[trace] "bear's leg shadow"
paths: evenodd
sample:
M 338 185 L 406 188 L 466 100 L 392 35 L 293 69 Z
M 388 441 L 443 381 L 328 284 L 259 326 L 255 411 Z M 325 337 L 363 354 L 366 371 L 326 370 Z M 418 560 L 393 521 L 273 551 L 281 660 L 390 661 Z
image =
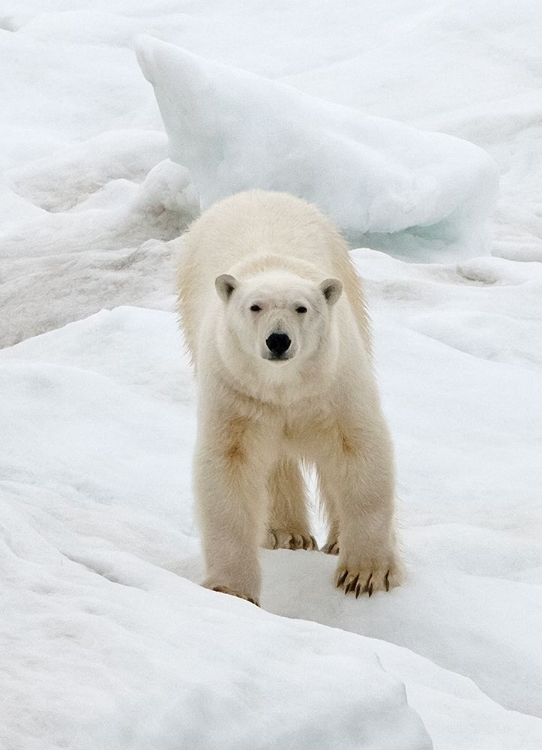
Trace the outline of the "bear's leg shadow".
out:
M 284 548 L 293 550 L 298 549 L 313 550 L 318 548 L 315 538 L 311 535 L 307 511 L 306 490 L 299 462 L 294 459 L 283 457 L 274 466 L 269 477 L 268 486 L 270 505 L 269 510 L 268 529 L 264 546 L 270 549 Z

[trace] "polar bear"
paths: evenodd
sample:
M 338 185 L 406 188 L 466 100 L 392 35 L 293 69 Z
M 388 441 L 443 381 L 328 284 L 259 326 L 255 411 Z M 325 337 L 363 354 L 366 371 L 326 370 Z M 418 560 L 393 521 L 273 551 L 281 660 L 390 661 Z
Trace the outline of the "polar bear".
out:
M 369 323 L 361 287 L 346 244 L 335 227 L 312 205 L 289 194 L 256 190 L 230 196 L 209 208 L 183 237 L 178 277 L 179 313 L 198 384 L 198 428 L 193 470 L 194 486 L 207 570 L 204 586 L 259 603 L 261 580 L 258 546 L 316 549 L 308 521 L 301 463 L 312 464 L 316 470 L 320 493 L 329 523 L 329 536 L 323 551 L 339 555 L 335 583 L 348 594 L 369 594 L 399 585 L 402 575 L 394 526 L 394 466 L 391 440 L 381 408 L 371 362 Z

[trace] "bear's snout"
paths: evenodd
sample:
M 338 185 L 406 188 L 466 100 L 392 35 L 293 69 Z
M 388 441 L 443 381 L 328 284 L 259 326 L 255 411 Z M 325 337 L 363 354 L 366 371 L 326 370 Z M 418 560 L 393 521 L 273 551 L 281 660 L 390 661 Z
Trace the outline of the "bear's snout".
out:
M 274 356 L 273 358 L 282 358 L 291 345 L 291 339 L 286 333 L 274 332 L 266 339 L 266 345 L 269 350 Z

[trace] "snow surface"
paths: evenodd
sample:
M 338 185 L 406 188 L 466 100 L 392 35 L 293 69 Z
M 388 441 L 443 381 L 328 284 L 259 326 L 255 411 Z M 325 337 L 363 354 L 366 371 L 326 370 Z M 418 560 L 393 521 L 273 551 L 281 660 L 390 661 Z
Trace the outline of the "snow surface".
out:
M 540 750 L 542 742 L 542 207 L 542 8 L 537 0 L 391 0 L 387 3 L 241 0 L 95 0 L 90 11 L 83 0 L 3 0 L 0 22 L 1 95 L 0 138 L 0 442 L 0 749 L 4 750 L 118 750 L 200 748 L 329 748 L 471 750 Z M 304 93 L 375 116 L 467 139 L 490 153 L 499 166 L 501 185 L 489 258 L 475 242 L 452 245 L 432 234 L 412 235 L 412 247 L 393 235 L 371 235 L 372 248 L 353 251 L 364 278 L 374 321 L 378 376 L 396 444 L 403 548 L 410 572 L 407 584 L 390 594 L 352 602 L 331 587 L 335 559 L 316 552 L 263 551 L 263 609 L 200 588 L 202 563 L 190 489 L 190 461 L 195 429 L 195 388 L 172 310 L 175 238 L 197 212 L 198 191 L 185 167 L 168 161 L 168 144 L 153 93 L 135 61 L 134 38 L 145 32 L 197 54 L 292 86 Z M 427 264 L 409 263 L 373 248 L 425 258 Z M 315 514 L 316 533 L 322 540 L 323 526 Z

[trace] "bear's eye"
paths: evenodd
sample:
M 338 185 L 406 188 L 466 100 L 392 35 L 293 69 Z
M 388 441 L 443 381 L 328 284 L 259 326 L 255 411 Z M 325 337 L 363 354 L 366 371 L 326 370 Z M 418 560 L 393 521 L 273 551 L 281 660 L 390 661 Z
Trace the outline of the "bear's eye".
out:
M 253 312 L 257 312 L 261 311 L 261 307 L 259 305 L 255 304 L 253 304 L 252 306 L 251 304 L 250 310 Z
M 304 306 L 299 306 L 296 308 L 296 312 L 299 313 L 305 313 L 307 312 L 307 308 Z

